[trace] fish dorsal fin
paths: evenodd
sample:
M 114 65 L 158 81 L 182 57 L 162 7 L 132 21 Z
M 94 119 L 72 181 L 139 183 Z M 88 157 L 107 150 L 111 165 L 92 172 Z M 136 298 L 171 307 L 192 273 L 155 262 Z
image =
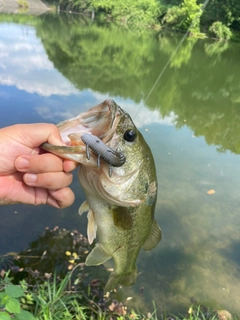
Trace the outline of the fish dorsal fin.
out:
M 148 251 L 154 248 L 160 241 L 162 237 L 162 233 L 160 228 L 155 219 L 154 218 L 152 225 L 149 235 L 145 242 L 142 246 L 143 249 L 147 251 Z
M 108 255 L 103 251 L 99 245 L 96 245 L 89 255 L 87 257 L 85 263 L 88 266 L 98 265 L 102 264 L 111 258 L 112 257 Z
M 87 202 L 87 201 L 84 201 L 80 206 L 78 211 L 79 215 L 81 215 L 85 212 L 87 212 L 91 209 L 90 208 Z
M 95 219 L 94 213 L 92 209 L 90 208 L 88 212 L 88 223 L 87 230 L 88 240 L 91 245 L 93 241 L 96 237 L 97 225 Z

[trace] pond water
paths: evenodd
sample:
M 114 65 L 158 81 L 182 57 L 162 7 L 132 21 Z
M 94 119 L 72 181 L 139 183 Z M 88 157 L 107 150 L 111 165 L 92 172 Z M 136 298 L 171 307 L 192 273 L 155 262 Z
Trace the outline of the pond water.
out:
M 78 16 L 21 16 L 0 14 L 0 87 L 1 107 L 0 127 L 18 123 L 48 122 L 57 123 L 80 113 L 110 97 L 129 113 L 151 147 L 156 163 L 159 187 L 156 211 L 156 218 L 163 231 L 163 239 L 155 249 L 149 252 L 141 251 L 138 261 L 139 276 L 135 285 L 123 291 L 123 299 L 133 295 L 133 304 L 143 311 L 151 311 L 153 299 L 159 312 L 185 313 L 193 298 L 206 306 L 225 309 L 234 313 L 240 313 L 240 232 L 240 76 L 239 44 L 230 44 L 187 38 L 176 53 L 172 56 L 183 36 L 167 36 L 148 32 L 130 31 L 112 26 L 97 25 Z M 60 226 L 69 229 L 76 228 L 86 235 L 87 216 L 78 217 L 77 209 L 84 199 L 84 195 L 75 175 L 72 187 L 76 196 L 75 202 L 70 208 L 59 210 L 44 206 L 13 205 L 0 207 L 0 253 L 23 250 L 46 227 Z M 149 93 L 159 75 L 164 70 L 160 79 L 148 99 Z M 144 287 L 143 295 L 139 295 L 140 287 Z M 208 190 L 215 190 L 214 194 L 208 194 Z

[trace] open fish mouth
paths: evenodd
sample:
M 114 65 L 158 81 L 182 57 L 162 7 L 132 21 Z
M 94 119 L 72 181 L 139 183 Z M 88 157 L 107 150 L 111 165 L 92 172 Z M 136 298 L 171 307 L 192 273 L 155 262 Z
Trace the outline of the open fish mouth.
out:
M 123 165 L 125 163 L 126 159 L 123 153 L 119 150 L 113 149 L 106 144 L 112 137 L 115 132 L 119 122 L 121 114 L 121 109 L 112 99 L 108 99 L 84 113 L 82 113 L 75 117 L 61 122 L 57 126 L 62 138 L 66 146 L 53 146 L 47 143 L 41 144 L 43 149 L 51 152 L 68 159 L 83 163 L 83 155 L 85 154 L 89 161 L 88 165 L 100 167 L 100 158 L 104 159 L 110 166 L 118 167 Z
M 87 111 L 87 112 L 79 114 L 79 115 L 71 119 L 60 122 L 57 126 L 60 132 L 62 138 L 64 142 L 68 145 L 77 145 L 82 144 L 80 137 L 84 134 L 89 133 L 96 136 L 104 142 L 106 143 L 112 136 L 117 126 L 119 119 L 120 112 L 118 106 L 113 99 L 108 99 Z

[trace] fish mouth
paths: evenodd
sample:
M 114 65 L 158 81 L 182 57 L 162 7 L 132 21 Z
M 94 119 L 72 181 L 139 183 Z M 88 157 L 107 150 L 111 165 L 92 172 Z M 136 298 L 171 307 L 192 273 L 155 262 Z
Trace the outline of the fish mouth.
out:
M 61 135 L 63 141 L 68 145 L 82 145 L 81 136 L 86 133 L 90 133 L 96 136 L 101 139 L 104 143 L 108 142 L 111 138 L 118 124 L 120 117 L 120 107 L 116 104 L 114 100 L 110 99 L 106 99 L 106 100 L 85 112 L 78 115 L 78 116 L 62 122 L 57 125 Z

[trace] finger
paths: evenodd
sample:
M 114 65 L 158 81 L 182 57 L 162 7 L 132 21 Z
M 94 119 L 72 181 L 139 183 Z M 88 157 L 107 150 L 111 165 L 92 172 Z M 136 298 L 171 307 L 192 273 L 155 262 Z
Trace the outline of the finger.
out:
M 39 173 L 41 174 L 28 173 L 24 174 L 23 179 L 24 181 L 28 186 L 37 187 L 53 190 L 64 188 L 70 185 L 72 181 L 73 177 L 71 173 L 57 172 L 51 172 L 47 173 Z
M 69 188 L 62 188 L 64 189 L 56 190 L 51 190 L 49 191 L 50 197 L 48 197 L 47 203 L 52 206 L 59 208 L 65 208 L 73 204 L 74 200 L 75 200 L 75 196 L 71 189 Z
M 15 161 L 15 166 L 18 171 L 23 172 L 35 173 L 54 172 L 63 171 L 63 159 L 62 159 L 55 155 L 48 153 L 43 153 L 45 154 L 38 155 L 32 154 L 34 155 L 26 155 L 18 157 Z
M 64 160 L 63 164 L 63 168 L 65 172 L 69 172 L 75 170 L 79 165 L 79 163 L 69 160 Z
M 58 145 L 65 145 L 62 140 L 58 129 L 55 124 L 41 123 L 37 123 L 33 124 L 25 124 L 23 125 L 21 124 L 13 126 L 13 133 L 16 132 L 18 133 L 18 139 L 20 139 L 20 141 L 24 141 L 25 145 L 31 148 L 39 147 L 42 143 L 47 142 L 51 144 Z
M 75 195 L 74 194 L 70 188 L 66 187 L 58 190 L 48 190 L 41 188 L 36 188 L 33 202 L 34 203 L 30 202 L 29 203 L 37 205 L 46 204 L 48 204 L 56 208 L 65 208 L 69 206 L 73 203 L 75 199 Z

